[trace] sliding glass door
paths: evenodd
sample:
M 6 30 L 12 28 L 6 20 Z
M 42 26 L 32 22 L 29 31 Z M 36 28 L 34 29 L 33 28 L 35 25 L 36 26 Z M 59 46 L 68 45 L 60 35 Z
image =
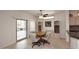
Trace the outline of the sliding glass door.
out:
M 27 32 L 26 27 L 27 23 L 26 25 L 26 20 L 17 20 L 17 41 L 20 40 L 25 39 L 27 36 L 26 32 L 27 34 L 26 30 Z

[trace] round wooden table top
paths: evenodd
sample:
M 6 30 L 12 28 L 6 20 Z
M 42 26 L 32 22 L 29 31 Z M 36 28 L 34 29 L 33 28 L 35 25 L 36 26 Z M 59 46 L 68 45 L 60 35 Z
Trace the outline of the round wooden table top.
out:
M 36 32 L 36 35 L 40 36 L 40 37 L 46 34 L 44 33 L 46 32 Z

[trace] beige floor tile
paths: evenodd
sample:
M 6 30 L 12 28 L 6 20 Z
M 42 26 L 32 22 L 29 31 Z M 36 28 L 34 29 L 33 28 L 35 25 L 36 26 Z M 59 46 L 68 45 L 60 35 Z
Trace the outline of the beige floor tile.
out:
M 50 43 L 50 45 L 46 44 L 43 46 L 42 44 L 40 47 L 36 46 L 35 45 L 33 49 L 68 49 L 69 47 L 69 43 L 66 42 L 65 39 L 61 39 L 59 34 L 52 34 L 48 40 Z M 32 49 L 32 42 L 30 38 L 28 39 L 26 39 L 16 43 L 16 44 L 11 45 L 5 48 L 8 49 L 6 48 L 11 49 Z

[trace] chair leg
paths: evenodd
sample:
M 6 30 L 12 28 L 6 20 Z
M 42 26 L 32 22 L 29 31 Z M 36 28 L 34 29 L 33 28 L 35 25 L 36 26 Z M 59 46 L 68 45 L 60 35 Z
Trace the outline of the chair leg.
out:
M 48 44 L 50 44 L 49 41 Z
M 34 45 L 34 43 L 32 46 L 33 49 Z
M 43 43 L 43 45 L 47 43 L 48 44 L 50 44 L 46 39 Z

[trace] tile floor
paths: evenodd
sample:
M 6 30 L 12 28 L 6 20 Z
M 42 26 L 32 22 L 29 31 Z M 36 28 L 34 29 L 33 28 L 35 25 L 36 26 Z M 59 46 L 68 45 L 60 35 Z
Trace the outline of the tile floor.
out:
M 33 49 L 68 49 L 69 47 L 69 43 L 66 42 L 65 39 L 60 39 L 60 38 L 59 34 L 52 34 L 48 40 L 50 43 L 50 45 L 46 44 L 43 46 L 42 44 L 40 47 L 36 46 L 35 45 Z M 26 39 L 16 43 L 16 44 L 11 45 L 5 48 L 6 49 L 32 49 L 32 42 L 30 38 L 28 39 Z

